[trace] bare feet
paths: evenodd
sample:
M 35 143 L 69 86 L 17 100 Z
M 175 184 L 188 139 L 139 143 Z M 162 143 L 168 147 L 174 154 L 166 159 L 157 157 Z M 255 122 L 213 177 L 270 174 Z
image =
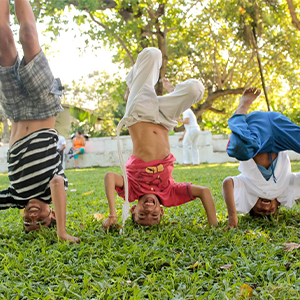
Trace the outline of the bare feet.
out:
M 166 89 L 168 93 L 169 93 L 173 92 L 175 88 L 170 82 L 167 78 L 163 77 L 165 78 L 162 78 L 163 85 L 164 89 Z
M 240 100 L 239 106 L 238 107 L 236 111 L 236 114 L 247 114 L 249 108 L 253 101 L 260 95 L 261 91 L 262 90 L 255 88 L 257 87 L 250 87 L 252 88 L 247 88 L 244 92 Z
M 125 101 L 127 102 L 129 95 L 130 91 L 128 86 L 127 88 L 124 96 Z

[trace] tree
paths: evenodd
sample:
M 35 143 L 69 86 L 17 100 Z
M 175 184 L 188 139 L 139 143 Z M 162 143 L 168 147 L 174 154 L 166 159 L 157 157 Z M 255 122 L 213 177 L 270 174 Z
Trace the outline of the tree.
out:
M 116 125 L 119 119 L 119 115 L 123 116 L 125 108 L 124 104 L 124 94 L 126 89 L 126 85 L 120 78 L 116 76 L 112 79 L 106 72 L 100 73 L 96 71 L 94 73 L 89 75 L 87 79 L 82 77 L 78 82 L 73 81 L 72 87 L 67 86 L 64 95 L 63 102 L 76 107 L 71 109 L 71 114 L 79 121 L 75 124 L 73 124 L 73 129 L 77 129 L 74 127 L 80 127 L 90 134 L 92 136 L 108 136 L 116 134 Z M 101 130 L 99 133 L 95 127 L 96 120 L 100 120 Z
M 36 14 L 41 18 L 51 17 L 48 30 L 57 35 L 67 21 L 62 14 L 64 9 L 76 8 L 74 19 L 78 25 L 89 24 L 89 28 L 81 33 L 87 37 L 85 45 L 89 46 L 91 41 L 98 40 L 118 52 L 113 59 L 117 62 L 122 62 L 125 67 L 131 67 L 139 52 L 144 48 L 150 46 L 158 47 L 162 51 L 163 61 L 160 77 L 167 75 L 174 84 L 191 77 L 201 79 L 207 90 L 203 101 L 194 107 L 199 121 L 205 120 L 203 113 L 211 111 L 218 114 L 215 120 L 223 118 L 226 111 L 231 114 L 236 96 L 242 93 L 247 86 L 260 84 L 259 75 L 260 71 L 255 61 L 255 56 L 259 53 L 270 100 L 270 106 L 274 107 L 277 93 L 280 89 L 277 79 L 282 78 L 283 85 L 292 86 L 297 83 L 296 74 L 291 70 L 299 70 L 299 37 L 285 20 L 288 14 L 286 7 L 281 3 L 263 0 L 250 1 L 242 0 L 211 0 L 203 2 L 174 0 L 170 1 L 119 1 L 79 0 L 75 1 L 67 0 L 45 0 L 44 2 L 36 1 Z M 252 27 L 256 20 L 256 47 L 248 47 L 247 40 L 248 29 Z M 160 81 L 156 88 L 158 95 L 162 94 L 162 86 Z M 251 10 L 258 10 L 257 14 L 251 14 Z
M 288 8 L 292 19 L 292 22 L 297 29 L 300 30 L 300 21 L 297 16 L 296 13 L 295 7 L 293 1 L 294 0 L 286 0 L 287 4 L 288 4 Z

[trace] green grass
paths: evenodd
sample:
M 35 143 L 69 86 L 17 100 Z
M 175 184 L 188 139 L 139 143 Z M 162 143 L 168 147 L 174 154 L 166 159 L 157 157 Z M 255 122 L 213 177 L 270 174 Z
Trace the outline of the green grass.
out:
M 176 166 L 173 174 L 176 181 L 191 182 L 209 187 L 214 195 L 220 226 L 216 228 L 208 228 L 204 210 L 199 199 L 179 207 L 165 209 L 162 225 L 150 229 L 136 226 L 128 219 L 123 236 L 117 232 L 103 233 L 100 223 L 92 216 L 98 212 L 106 216 L 108 212 L 103 179 L 107 171 L 121 172 L 119 168 L 106 168 L 71 170 L 66 171 L 70 184 L 68 193 L 67 224 L 68 232 L 81 238 L 81 244 L 71 245 L 57 240 L 55 229 L 47 229 L 37 232 L 25 234 L 22 229 L 20 210 L 11 209 L 0 212 L 0 299 L 200 299 L 243 299 L 239 288 L 244 284 L 251 286 L 254 292 L 252 299 L 300 299 L 300 274 L 299 249 L 291 252 L 283 251 L 284 242 L 300 243 L 300 215 L 299 204 L 292 209 L 281 209 L 281 213 L 272 219 L 252 219 L 248 216 L 240 216 L 238 230 L 224 231 L 227 218 L 226 208 L 222 198 L 221 183 L 226 176 L 238 174 L 237 164 L 220 164 L 203 164 L 198 167 L 184 167 Z M 8 184 L 7 174 L 0 174 L 0 189 L 6 188 Z M 121 224 L 122 199 L 117 197 L 117 208 Z M 300 171 L 300 163 L 292 163 L 293 171 Z M 219 267 L 230 263 L 232 268 L 223 270 Z M 198 267 L 190 267 L 196 263 Z M 82 195 L 92 190 L 88 195 Z

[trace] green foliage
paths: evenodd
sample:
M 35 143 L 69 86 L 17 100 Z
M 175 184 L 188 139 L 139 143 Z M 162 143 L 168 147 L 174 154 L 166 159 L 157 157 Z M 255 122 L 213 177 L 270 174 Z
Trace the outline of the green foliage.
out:
M 73 130 L 79 128 L 81 128 L 92 137 L 101 136 L 108 136 L 115 135 L 118 122 L 123 117 L 125 110 L 124 96 L 126 88 L 126 84 L 118 77 L 111 78 L 106 72 L 100 73 L 96 71 L 85 78 L 82 77 L 78 82 L 73 81 L 73 85 L 71 87 L 67 87 L 63 102 L 77 107 L 71 109 L 71 114 L 79 121 L 71 125 Z M 127 131 L 125 129 L 122 134 Z
M 152 46 L 160 48 L 163 53 L 163 64 L 160 76 L 167 76 L 175 84 L 190 78 L 196 78 L 202 81 L 207 90 L 203 100 L 194 106 L 201 127 L 217 133 L 228 133 L 227 121 L 237 105 L 238 97 L 244 88 L 250 86 L 261 87 L 261 81 L 253 43 L 253 32 L 255 32 L 256 41 L 261 58 L 263 71 L 271 107 L 275 110 L 285 110 L 293 117 L 290 101 L 299 98 L 300 50 L 300 31 L 296 29 L 292 23 L 286 1 L 247 0 L 213 0 L 203 1 L 181 0 L 163 1 L 153 0 L 129 1 L 69 0 L 46 0 L 44 1 L 33 1 L 35 13 L 39 16 L 39 20 L 48 24 L 47 34 L 52 33 L 52 40 L 63 30 L 72 31 L 68 26 L 70 14 L 77 24 L 81 34 L 86 37 L 85 47 L 94 48 L 105 46 L 115 52 L 114 61 L 120 63 L 126 68 L 130 68 L 141 50 L 146 47 Z M 112 133 L 107 127 L 104 131 L 108 134 L 114 134 L 114 124 L 124 110 L 124 106 L 120 101 L 110 107 L 115 113 L 116 119 L 111 121 Z M 254 104 L 253 109 L 266 109 L 262 94 L 260 102 Z M 299 8 L 299 0 L 294 5 Z
M 167 208 L 161 225 L 150 229 L 133 225 L 131 220 L 127 221 L 124 234 L 120 235 L 116 232 L 103 233 L 100 223 L 92 216 L 98 212 L 108 217 L 108 208 L 104 188 L 104 175 L 107 171 L 120 172 L 119 168 L 95 168 L 65 171 L 71 185 L 68 192 L 67 226 L 70 233 L 79 237 L 82 241 L 78 246 L 57 241 L 55 229 L 46 229 L 39 232 L 25 234 L 22 229 L 20 212 L 16 209 L 12 209 L 0 211 L 0 244 L 0 299 L 152 299 L 231 299 L 241 299 L 240 288 L 245 283 L 254 289 L 253 299 L 267 300 L 272 299 L 300 299 L 299 249 L 289 252 L 284 251 L 284 242 L 300 243 L 299 229 L 300 217 L 299 204 L 291 209 L 281 209 L 281 213 L 271 219 L 255 219 L 241 215 L 238 230 L 224 231 L 227 215 L 221 191 L 221 182 L 226 176 L 238 174 L 237 164 L 228 163 L 224 164 L 203 164 L 197 167 L 187 167 L 175 166 L 174 177 L 177 182 L 182 181 L 208 186 L 214 195 L 220 226 L 216 228 L 208 228 L 205 213 L 200 200 L 193 201 L 179 207 Z M 0 174 L 0 189 L 6 188 L 9 182 L 6 174 Z M 120 219 L 123 201 L 117 197 L 116 207 Z M 292 164 L 293 171 L 300 171 L 300 162 Z M 219 268 L 226 264 L 233 265 L 228 269 Z M 83 194 L 92 189 L 93 193 Z

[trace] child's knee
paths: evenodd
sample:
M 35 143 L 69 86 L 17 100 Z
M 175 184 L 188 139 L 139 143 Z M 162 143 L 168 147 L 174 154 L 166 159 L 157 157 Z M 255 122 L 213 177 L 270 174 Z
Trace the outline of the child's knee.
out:
M 50 183 L 50 187 L 53 186 L 57 186 L 63 184 L 64 184 L 64 178 L 62 176 L 55 174 L 53 178 L 51 179 Z
M 197 101 L 201 100 L 202 99 L 204 95 L 205 89 L 202 83 L 199 81 L 195 79 L 190 79 L 186 81 L 186 83 L 188 86 L 188 90 L 189 96 Z
M 146 58 L 147 56 L 147 60 L 149 61 L 149 63 L 152 61 L 161 61 L 162 59 L 162 55 L 161 51 L 157 48 L 152 47 L 148 47 L 148 48 L 143 49 L 143 51 L 138 55 L 142 57 L 141 58 L 145 57 Z
M 23 47 L 24 46 L 29 46 L 33 44 L 37 39 L 38 41 L 38 37 L 36 29 L 35 24 L 26 24 L 21 27 L 19 36 L 19 40 Z
M 0 45 L 1 49 L 4 48 L 8 49 L 10 46 L 14 46 L 14 40 L 12 32 L 9 26 L 4 26 L 0 25 Z
M 243 143 L 239 143 L 229 142 L 227 150 L 226 150 L 229 156 L 232 157 L 233 157 L 240 161 L 246 161 L 252 158 L 253 158 L 253 151 L 250 151 L 248 147 L 244 144 Z

